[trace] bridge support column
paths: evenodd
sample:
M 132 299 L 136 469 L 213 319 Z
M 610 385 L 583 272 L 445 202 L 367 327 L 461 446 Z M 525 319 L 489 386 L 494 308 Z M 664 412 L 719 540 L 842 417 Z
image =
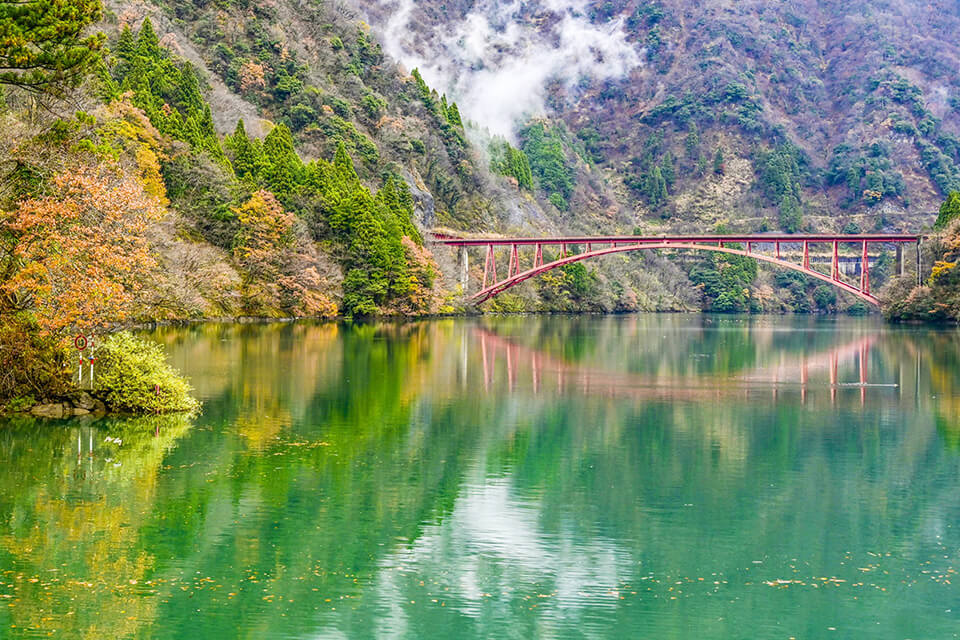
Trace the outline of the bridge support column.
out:
M 542 245 L 537 243 L 536 247 L 536 251 L 534 264 L 535 268 L 543 265 L 543 260 Z
M 903 253 L 903 245 L 900 243 L 896 243 L 896 259 L 895 257 L 896 264 L 896 268 L 897 274 L 901 277 L 905 275 L 905 263 Z
M 805 240 L 803 243 L 803 263 L 802 265 L 804 269 L 808 270 L 810 269 L 809 254 L 809 246 L 808 241 Z
M 839 260 L 838 245 L 838 241 L 834 240 L 833 243 L 832 275 L 833 280 L 839 280 Z
M 511 248 L 511 252 L 509 264 L 508 269 L 508 278 L 512 277 L 515 273 L 519 273 L 519 261 L 517 245 L 513 244 Z
M 918 237 L 916 245 L 916 252 L 917 274 L 917 286 L 922 286 L 922 240 Z
M 488 278 L 492 277 L 492 284 L 497 281 L 496 267 L 494 249 L 493 245 L 489 244 L 487 248 L 487 254 L 485 263 L 483 283 L 482 288 L 486 288 L 487 286 Z
M 775 244 L 776 255 L 777 259 L 781 259 L 781 250 L 780 243 L 778 240 Z
M 459 265 L 460 285 L 464 294 L 467 293 L 469 282 L 469 267 L 468 260 L 469 262 L 467 247 L 465 246 L 459 246 Z
M 863 293 L 869 293 L 869 267 L 868 248 L 868 244 L 865 239 L 862 244 L 861 271 L 861 283 L 860 288 Z

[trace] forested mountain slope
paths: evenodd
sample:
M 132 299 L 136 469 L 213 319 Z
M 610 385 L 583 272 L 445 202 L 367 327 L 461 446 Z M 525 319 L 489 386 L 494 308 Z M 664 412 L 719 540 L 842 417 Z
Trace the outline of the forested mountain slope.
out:
M 792 0 L 785 2 L 748 1 L 630 0 L 618 2 L 542 1 L 523 2 L 390 0 L 381 2 L 355 2 L 387 40 L 389 52 L 408 63 L 420 65 L 425 78 L 459 101 L 464 111 L 476 115 L 478 127 L 513 136 L 525 150 L 538 145 L 529 136 L 531 118 L 545 118 L 546 126 L 568 131 L 565 147 L 570 165 L 582 159 L 604 178 L 590 183 L 581 171 L 573 186 L 540 183 L 542 188 L 569 201 L 573 226 L 607 195 L 647 227 L 726 224 L 741 229 L 915 229 L 932 224 L 939 202 L 960 184 L 960 45 L 960 5 L 954 2 Z
M 107 33 L 137 26 L 149 15 L 160 45 L 173 59 L 186 58 L 198 76 L 204 99 L 210 102 L 212 130 L 224 139 L 223 152 L 241 183 L 267 189 L 308 229 L 322 256 L 331 255 L 343 274 L 342 299 L 337 291 L 340 274 L 334 273 L 323 282 L 347 313 L 393 312 L 420 313 L 456 308 L 460 300 L 453 256 L 446 252 L 418 257 L 439 264 L 412 270 L 436 276 L 415 278 L 427 288 L 415 296 L 417 302 L 395 300 L 396 286 L 382 282 L 367 283 L 359 266 L 372 263 L 368 255 L 351 261 L 342 253 L 352 242 L 330 226 L 329 200 L 304 193 L 303 174 L 294 166 L 291 184 L 275 184 L 261 175 L 248 174 L 231 133 L 243 117 L 244 133 L 255 148 L 257 139 L 277 136 L 275 124 L 289 131 L 289 141 L 302 161 L 330 159 L 340 145 L 353 160 L 358 179 L 374 193 L 392 175 L 392 184 L 410 195 L 408 214 L 419 229 L 447 227 L 485 233 L 520 229 L 552 234 L 567 228 L 574 213 L 566 201 L 577 181 L 599 185 L 597 171 L 567 151 L 562 132 L 546 124 L 528 136 L 539 141 L 539 151 L 530 143 L 525 154 L 503 140 L 474 135 L 465 121 L 471 117 L 452 100 L 430 87 L 416 69 L 405 68 L 384 53 L 377 37 L 352 8 L 333 2 L 277 2 L 266 5 L 239 0 L 234 2 L 108 3 Z M 525 292 L 525 301 L 507 300 L 508 308 L 696 309 L 699 294 L 678 267 L 653 256 L 643 265 L 638 258 L 594 272 L 578 267 Z M 195 195 L 212 193 L 198 178 L 211 175 L 206 157 L 217 152 L 208 149 L 182 166 L 166 165 L 165 175 L 184 175 L 186 189 L 173 195 L 172 204 L 207 242 L 229 250 L 237 231 L 208 213 L 211 203 Z M 633 217 L 600 187 L 591 192 L 617 225 L 632 230 Z M 562 196 L 558 210 L 557 195 L 543 186 L 553 184 Z M 351 294 L 357 288 L 368 291 L 359 298 Z

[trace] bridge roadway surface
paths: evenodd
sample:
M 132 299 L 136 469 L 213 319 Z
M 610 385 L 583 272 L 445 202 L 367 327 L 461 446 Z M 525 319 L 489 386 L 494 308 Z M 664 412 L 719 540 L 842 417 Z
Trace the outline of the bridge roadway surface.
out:
M 461 280 L 466 288 L 468 260 L 466 249 L 472 247 L 487 247 L 482 289 L 471 296 L 472 302 L 481 303 L 533 277 L 555 268 L 594 257 L 630 251 L 661 249 L 678 249 L 718 252 L 746 256 L 807 274 L 830 284 L 874 305 L 879 305 L 879 300 L 870 293 L 869 266 L 871 245 L 895 245 L 899 272 L 903 273 L 902 245 L 915 244 L 917 248 L 917 278 L 921 277 L 921 243 L 924 236 L 913 234 L 723 234 L 636 236 L 491 237 L 475 237 L 457 236 L 444 232 L 433 232 L 429 238 L 433 243 L 460 248 L 461 266 Z M 856 244 L 859 248 L 860 275 L 858 284 L 847 282 L 842 277 L 840 265 L 840 247 Z M 811 267 L 810 248 L 825 245 L 832 249 L 831 274 L 826 274 Z M 495 250 L 500 247 L 509 248 L 508 273 L 506 279 L 498 280 Z M 519 251 L 521 247 L 535 247 L 533 267 L 521 271 Z M 802 259 L 800 265 L 785 258 L 781 248 L 785 246 L 802 246 Z M 560 258 L 544 263 L 543 247 L 560 247 Z M 569 248 L 583 246 L 582 253 L 568 253 Z M 761 252 L 766 247 L 771 253 Z

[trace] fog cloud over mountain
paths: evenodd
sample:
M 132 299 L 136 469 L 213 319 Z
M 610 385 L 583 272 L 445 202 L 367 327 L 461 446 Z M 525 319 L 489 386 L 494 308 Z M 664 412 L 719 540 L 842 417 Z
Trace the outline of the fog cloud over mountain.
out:
M 378 26 L 389 54 L 411 68 L 418 67 L 428 84 L 446 93 L 459 103 L 468 118 L 493 133 L 510 137 L 517 122 L 528 117 L 545 114 L 548 83 L 560 81 L 569 92 L 575 92 L 584 78 L 603 80 L 623 78 L 641 64 L 641 54 L 627 41 L 622 19 L 599 24 L 590 23 L 585 2 L 546 0 L 531 11 L 531 3 L 479 1 L 463 16 L 450 16 L 445 25 L 433 26 L 416 19 L 417 6 L 413 0 L 381 2 L 379 7 L 383 22 Z

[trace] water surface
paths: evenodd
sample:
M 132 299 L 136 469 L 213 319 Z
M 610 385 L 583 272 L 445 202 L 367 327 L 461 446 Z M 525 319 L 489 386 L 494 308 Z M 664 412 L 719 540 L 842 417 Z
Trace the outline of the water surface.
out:
M 960 637 L 960 337 L 957 331 L 888 327 L 878 320 L 647 315 L 619 317 L 520 317 L 372 324 L 207 325 L 153 332 L 205 401 L 201 417 L 49 422 L 19 419 L 0 424 L 0 636 L 84 638 L 954 638 Z

